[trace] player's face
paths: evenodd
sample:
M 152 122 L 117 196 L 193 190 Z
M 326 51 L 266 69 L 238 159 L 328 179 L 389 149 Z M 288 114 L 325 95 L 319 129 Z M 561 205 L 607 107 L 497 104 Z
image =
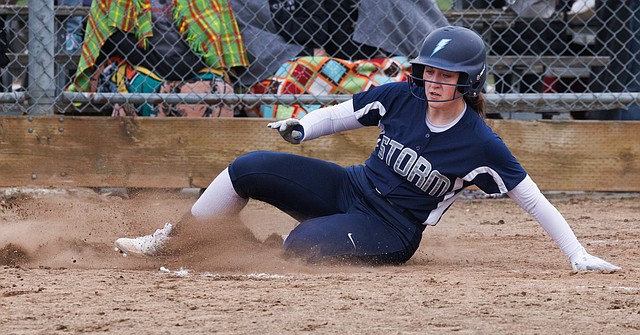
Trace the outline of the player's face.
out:
M 457 72 L 453 72 L 427 66 L 425 66 L 423 77 L 425 81 L 425 93 L 430 106 L 434 103 L 441 103 L 448 102 L 462 96 L 457 90 L 456 86 L 460 74 Z

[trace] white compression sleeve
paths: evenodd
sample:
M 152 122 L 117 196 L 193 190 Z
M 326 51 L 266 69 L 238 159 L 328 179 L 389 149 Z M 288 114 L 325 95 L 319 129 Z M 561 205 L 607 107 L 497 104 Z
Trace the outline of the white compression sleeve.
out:
M 354 112 L 352 99 L 336 105 L 318 109 L 304 116 L 300 121 L 304 129 L 304 141 L 311 140 L 322 136 L 339 132 L 364 127 L 358 121 L 357 116 Z
M 238 214 L 248 203 L 248 199 L 243 198 L 238 195 L 233 187 L 227 168 L 214 179 L 208 187 L 191 208 L 191 214 L 198 219 L 206 220 L 221 216 L 225 216 Z
M 576 254 L 584 250 L 582 246 L 566 221 L 559 211 L 555 208 L 541 192 L 531 178 L 527 175 L 523 181 L 507 194 L 527 212 L 531 214 L 539 223 L 546 232 L 552 237 L 566 257 L 570 259 Z

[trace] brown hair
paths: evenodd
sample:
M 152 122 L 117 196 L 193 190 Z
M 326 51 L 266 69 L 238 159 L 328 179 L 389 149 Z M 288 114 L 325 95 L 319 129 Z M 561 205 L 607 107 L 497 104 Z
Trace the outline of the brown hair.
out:
M 484 119 L 486 117 L 486 113 L 487 105 L 486 99 L 483 93 L 479 93 L 477 97 L 472 97 L 468 95 L 464 96 L 465 101 L 473 108 L 480 117 Z

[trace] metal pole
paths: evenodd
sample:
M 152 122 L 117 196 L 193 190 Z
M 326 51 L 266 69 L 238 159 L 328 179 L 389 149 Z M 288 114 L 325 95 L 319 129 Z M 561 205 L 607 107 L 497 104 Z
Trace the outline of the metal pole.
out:
M 28 85 L 27 90 L 33 102 L 29 109 L 29 115 L 52 115 L 55 95 L 54 52 L 55 39 L 54 22 L 54 0 L 28 0 L 29 8 L 29 16 L 28 23 L 29 31 L 28 52 L 29 56 L 28 61 Z
M 171 104 L 185 103 L 190 104 L 206 103 L 213 104 L 217 103 L 236 104 L 240 103 L 250 106 L 261 104 L 318 104 L 329 105 L 338 103 L 351 99 L 352 95 L 312 95 L 308 94 L 294 95 L 252 94 L 215 94 L 135 93 L 124 94 L 120 93 L 81 93 L 65 92 L 61 94 L 62 101 L 103 104 L 112 103 L 127 103 L 140 104 L 144 103 L 157 104 L 163 102 Z M 640 103 L 640 93 L 628 93 L 569 93 L 547 94 L 538 93 L 524 94 L 486 94 L 488 104 L 492 111 L 501 112 L 514 111 L 568 113 L 575 110 L 608 109 L 623 108 L 632 103 Z

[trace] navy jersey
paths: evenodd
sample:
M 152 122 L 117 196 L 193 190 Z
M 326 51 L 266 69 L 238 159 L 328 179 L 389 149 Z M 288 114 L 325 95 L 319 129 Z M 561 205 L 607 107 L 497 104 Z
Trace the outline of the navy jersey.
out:
M 401 207 L 426 224 L 435 225 L 463 189 L 474 184 L 486 193 L 505 193 L 512 189 L 526 177 L 526 173 L 502 141 L 469 105 L 459 122 L 444 132 L 432 133 L 426 122 L 427 102 L 413 96 L 407 83 L 391 83 L 353 95 L 353 106 L 359 122 L 365 126 L 378 126 L 381 130 L 376 147 L 365 163 L 364 172 L 381 194 L 394 204 Z

